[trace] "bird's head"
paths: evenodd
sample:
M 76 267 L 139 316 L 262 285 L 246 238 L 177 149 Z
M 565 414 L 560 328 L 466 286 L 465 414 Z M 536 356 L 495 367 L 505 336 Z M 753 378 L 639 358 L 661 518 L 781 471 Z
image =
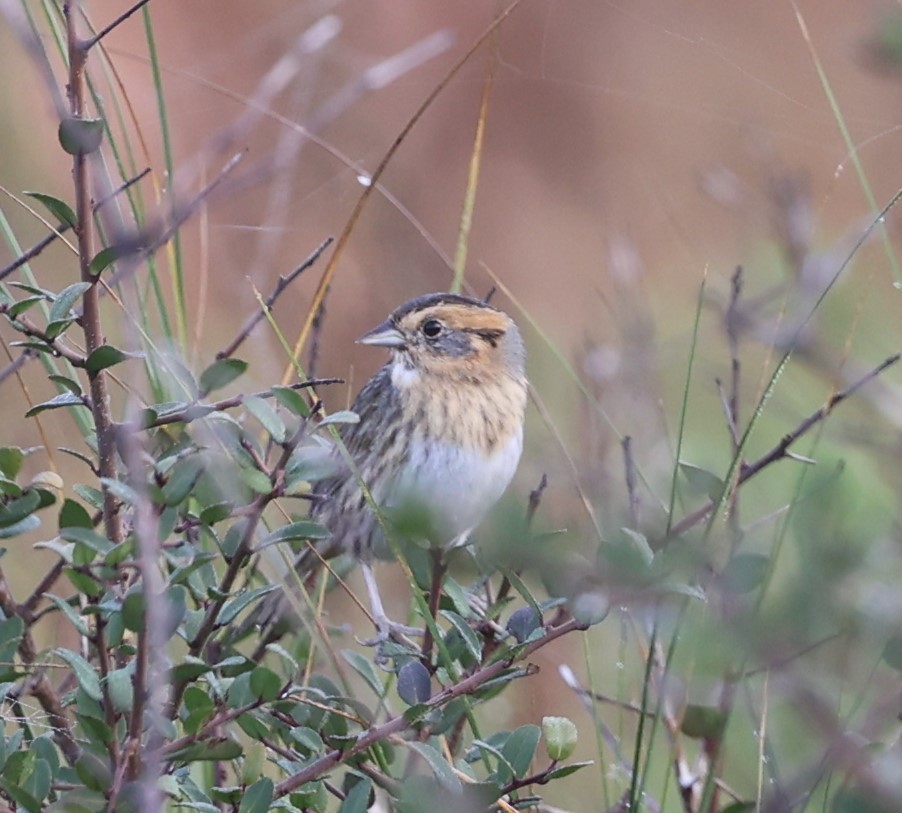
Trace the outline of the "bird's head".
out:
M 455 294 L 437 293 L 423 296 L 407 302 L 392 313 L 386 321 L 358 339 L 359 343 L 390 348 L 402 382 L 407 377 L 410 384 L 422 377 L 441 377 L 447 381 L 483 383 L 504 378 L 520 381 L 524 378 L 525 352 L 521 335 L 516 325 L 508 315 L 480 300 Z

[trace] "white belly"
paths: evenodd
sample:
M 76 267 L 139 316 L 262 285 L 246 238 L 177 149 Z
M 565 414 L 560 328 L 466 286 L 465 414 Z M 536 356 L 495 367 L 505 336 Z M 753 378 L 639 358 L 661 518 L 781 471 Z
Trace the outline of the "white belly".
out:
M 412 443 L 409 460 L 387 496 L 386 507 L 402 512 L 409 507 L 423 516 L 431 529 L 432 542 L 444 545 L 465 543 L 469 532 L 478 525 L 507 488 L 516 470 L 522 451 L 522 431 L 512 436 L 508 442 L 494 451 L 490 456 L 452 444 L 416 440 Z

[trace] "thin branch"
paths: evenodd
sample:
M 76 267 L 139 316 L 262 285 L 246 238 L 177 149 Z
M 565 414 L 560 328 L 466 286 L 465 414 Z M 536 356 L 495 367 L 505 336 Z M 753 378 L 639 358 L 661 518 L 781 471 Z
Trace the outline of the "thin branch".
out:
M 111 244 L 119 247 L 123 260 L 127 257 L 130 261 L 127 266 L 118 270 L 106 280 L 107 287 L 114 287 L 133 272 L 140 261 L 149 257 L 169 241 L 178 230 L 194 213 L 205 200 L 222 184 L 246 155 L 242 152 L 233 156 L 220 170 L 215 177 L 190 199 L 182 205 L 173 205 L 169 219 L 160 219 L 156 222 L 131 234 L 126 235 Z
M 43 342 L 54 355 L 64 358 L 77 368 L 84 368 L 86 363 L 86 356 L 66 346 L 58 340 L 62 337 L 52 338 L 44 331 L 24 316 L 8 316 L 9 308 L 5 305 L 0 305 L 0 315 L 6 315 L 15 329 L 29 337 Z
M 15 260 L 0 271 L 0 281 L 4 278 L 39 255 L 57 239 L 74 227 L 72 223 L 61 223 L 31 248 L 19 255 Z M 93 206 L 93 211 L 95 215 L 102 206 L 150 173 L 149 166 L 137 175 L 129 179 L 123 184 L 98 201 Z
M 136 12 L 149 2 L 149 0 L 141 0 L 121 14 L 95 35 L 87 40 L 83 40 L 80 45 L 83 52 L 87 52 L 92 48 L 104 37 L 116 28 Z
M 29 597 L 19 605 L 19 613 L 27 623 L 34 613 L 39 602 L 43 599 L 45 594 L 61 576 L 65 562 L 61 557 L 53 565 L 34 589 Z
M 334 749 L 310 763 L 296 773 L 276 785 L 274 798 L 280 798 L 292 792 L 306 783 L 323 775 L 379 742 L 408 728 L 411 724 L 405 715 L 401 714 L 382 724 L 371 728 L 361 733 L 354 742 L 343 749 Z M 548 628 L 544 637 L 531 643 L 514 655 L 484 667 L 458 683 L 448 687 L 432 697 L 425 705 L 431 708 L 439 708 L 456 698 L 474 693 L 488 681 L 499 676 L 515 663 L 521 661 L 558 638 L 573 632 L 586 629 L 588 625 L 571 618 L 556 626 Z
M 0 384 L 2 384 L 6 379 L 16 375 L 21 368 L 30 360 L 37 357 L 39 351 L 32 348 L 26 348 L 15 360 L 0 371 Z
M 74 765 L 81 753 L 72 730 L 72 724 L 64 709 L 59 695 L 52 685 L 44 670 L 40 667 L 34 676 L 26 681 L 21 693 L 27 692 L 36 699 L 49 718 L 54 738 L 70 765 Z M 26 625 L 19 642 L 18 651 L 23 663 L 27 667 L 37 667 L 37 650 L 30 627 Z M 0 569 L 0 607 L 8 618 L 20 615 L 19 608 L 12 595 L 2 569 Z
M 77 222 L 75 227 L 78 243 L 80 274 L 82 281 L 91 284 L 83 295 L 82 328 L 85 336 L 86 354 L 90 355 L 104 343 L 100 312 L 98 279 L 91 269 L 95 239 L 87 154 L 77 149 L 73 157 L 73 181 L 75 196 Z M 116 453 L 106 371 L 101 370 L 88 373 L 98 452 L 98 466 L 101 476 L 109 481 L 116 480 Z M 87 113 L 86 94 L 86 54 L 80 47 L 72 1 L 67 0 L 63 6 L 67 38 L 69 62 L 68 89 L 71 117 L 75 120 L 84 119 Z M 114 544 L 119 544 L 125 537 L 119 501 L 105 484 L 102 488 L 103 497 L 104 528 L 108 539 Z
M 781 459 L 790 457 L 789 447 L 815 425 L 829 416 L 833 409 L 887 369 L 895 364 L 902 358 L 902 354 L 893 354 L 861 378 L 843 390 L 832 395 L 823 406 L 805 419 L 793 430 L 787 434 L 769 451 L 752 463 L 741 466 L 736 486 L 737 488 L 771 464 Z M 710 500 L 701 507 L 673 525 L 667 535 L 660 541 L 659 546 L 689 530 L 705 520 L 715 506 L 715 502 Z
M 278 298 L 301 273 L 313 266 L 327 247 L 332 243 L 334 238 L 330 236 L 325 239 L 299 266 L 286 276 L 280 276 L 276 286 L 270 295 L 264 300 L 264 304 L 249 318 L 236 336 L 228 345 L 216 354 L 216 359 L 220 360 L 231 357 L 275 303 Z
M 204 417 L 209 414 L 240 406 L 249 398 L 269 398 L 274 396 L 273 389 L 250 394 L 243 394 L 223 399 L 211 404 L 191 404 L 179 410 L 168 412 L 143 427 L 145 429 L 155 428 L 169 424 L 182 422 L 187 423 Z M 320 379 L 309 379 L 289 385 L 288 389 L 296 390 L 334 384 L 341 384 L 345 381 L 340 378 L 322 378 Z
M 300 349 L 305 346 L 316 314 L 336 271 L 339 261 L 374 188 L 397 152 L 411 131 L 422 118 L 435 100 L 451 82 L 455 76 L 469 61 L 473 55 L 502 23 L 520 4 L 523 0 L 512 0 L 474 42 L 470 48 L 455 62 L 442 79 L 429 93 L 398 134 L 369 178 L 351 213 L 330 257 L 294 346 L 294 355 L 298 356 Z M 370 81 L 378 87 L 397 74 L 399 63 L 389 60 L 380 67 L 379 74 Z M 291 373 L 286 368 L 285 377 Z

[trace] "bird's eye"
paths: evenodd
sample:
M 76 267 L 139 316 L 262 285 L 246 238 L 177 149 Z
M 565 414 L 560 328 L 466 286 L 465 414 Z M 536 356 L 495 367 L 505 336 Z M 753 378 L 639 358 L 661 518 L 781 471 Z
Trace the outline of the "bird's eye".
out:
M 421 328 L 424 335 L 428 338 L 435 338 L 442 332 L 443 326 L 438 320 L 430 319 L 424 322 Z

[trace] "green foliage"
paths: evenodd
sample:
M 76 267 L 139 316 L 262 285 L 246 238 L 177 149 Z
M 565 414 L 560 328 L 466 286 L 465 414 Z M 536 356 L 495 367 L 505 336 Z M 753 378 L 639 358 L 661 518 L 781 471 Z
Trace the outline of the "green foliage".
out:
M 785 792 L 837 813 L 896 810 L 901 794 L 892 720 L 902 656 L 898 603 L 898 488 L 879 487 L 878 458 L 862 460 L 840 442 L 795 456 L 790 447 L 859 387 L 811 400 L 812 419 L 784 427 L 765 408 L 794 362 L 795 344 L 814 324 L 835 276 L 762 376 L 763 391 L 741 401 L 738 324 L 764 318 L 739 298 L 738 274 L 725 320 L 737 401 L 721 398 L 728 414 L 722 442 L 713 440 L 708 415 L 687 412 L 693 376 L 685 376 L 677 442 L 653 437 L 654 445 L 675 450 L 658 472 L 628 459 L 628 506 L 618 506 L 610 488 L 589 489 L 598 478 L 594 459 L 574 479 L 589 530 L 544 529 L 539 486 L 527 511 L 519 503 L 486 532 L 481 556 L 445 574 L 414 538 L 400 548 L 413 601 L 409 620 L 422 637 L 397 633 L 368 646 L 356 645 L 339 612 L 319 613 L 327 591 L 345 590 L 343 562 L 326 573 L 315 553 L 329 553 L 328 531 L 306 513 L 312 486 L 337 471 L 336 432 L 360 419 L 348 409 L 325 415 L 309 381 L 252 393 L 241 388 L 258 371 L 230 350 L 186 352 L 189 315 L 178 234 L 166 230 L 192 209 L 178 199 L 159 223 L 127 194 L 119 202 L 137 230 L 113 237 L 90 185 L 75 171 L 72 200 L 31 191 L 81 255 L 59 274 L 2 285 L 0 315 L 21 340 L 10 345 L 43 365 L 45 386 L 23 415 L 32 422 L 71 419 L 80 436 L 64 451 L 82 465 L 80 482 L 65 482 L 52 466 L 29 477 L 30 448 L 0 447 L 0 535 L 12 556 L 31 565 L 31 544 L 44 558 L 27 586 L 0 577 L 0 797 L 18 810 L 144 811 L 151 796 L 168 809 L 363 813 L 378 802 L 405 813 L 537 808 L 546 792 L 562 795 L 587 775 L 604 789 L 606 810 L 666 808 L 731 813 L 791 806 Z M 91 40 L 45 62 L 69 67 L 54 96 L 91 101 L 61 117 L 58 141 L 76 168 L 104 163 L 117 167 L 125 193 L 129 147 L 110 124 L 121 101 L 95 91 Z M 113 291 L 113 269 L 147 274 L 130 298 L 115 300 L 127 312 L 128 338 L 109 345 L 99 291 Z M 593 415 L 608 417 L 597 395 L 536 325 L 538 333 Z M 165 107 L 150 18 L 145 16 L 148 50 L 166 143 Z M 164 242 L 171 250 L 172 286 L 162 286 L 153 254 Z M 583 632 L 582 678 L 568 663 L 580 660 L 557 642 Z M 398 510 L 397 526 L 416 538 L 424 512 Z M 556 712 L 575 698 L 588 711 L 579 725 Z M 704 467 L 682 459 L 694 436 L 706 462 Z M 701 291 L 689 363 L 693 367 L 702 320 Z M 756 460 L 753 441 L 772 435 L 772 450 Z M 274 579 L 272 562 L 281 559 L 291 577 Z M 53 17 L 47 40 L 72 21 Z M 541 688 L 522 704 L 522 686 Z M 655 512 L 639 511 L 650 493 Z M 292 600 L 279 603 L 283 580 Z

